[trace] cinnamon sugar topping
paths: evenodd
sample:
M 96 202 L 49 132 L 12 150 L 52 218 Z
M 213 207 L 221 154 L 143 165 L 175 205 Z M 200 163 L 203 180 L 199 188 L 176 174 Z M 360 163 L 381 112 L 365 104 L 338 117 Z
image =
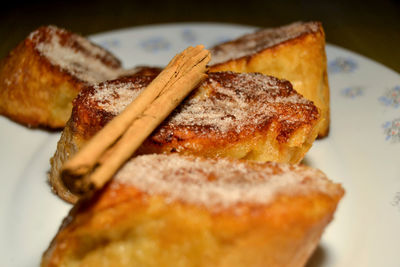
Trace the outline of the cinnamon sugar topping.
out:
M 84 82 L 93 84 L 118 77 L 123 70 L 122 69 L 118 60 L 105 50 L 93 44 L 85 38 L 54 26 L 47 26 L 39 29 L 33 32 L 29 35 L 28 39 L 33 41 L 36 50 L 49 60 L 50 63 L 73 75 Z
M 173 115 L 167 122 L 171 125 L 200 126 L 204 126 L 223 133 L 233 130 L 240 132 L 250 125 L 261 125 L 272 118 L 285 119 L 289 123 L 295 117 L 284 115 L 293 115 L 286 112 L 279 112 L 282 105 L 290 105 L 295 106 L 301 104 L 309 105 L 312 103 L 293 91 L 289 82 L 276 79 L 276 78 L 256 73 L 242 73 L 222 72 L 220 73 L 210 73 L 208 78 L 202 85 L 203 88 L 211 88 L 210 97 L 194 97 L 185 102 Z M 303 118 L 308 118 L 308 116 L 303 116 Z
M 247 163 L 239 161 L 233 161 L 226 159 L 204 159 L 193 157 L 185 157 L 174 154 L 170 155 L 155 154 L 136 157 L 127 163 L 115 176 L 115 182 L 130 185 L 145 193 L 152 195 L 163 195 L 168 202 L 179 201 L 197 205 L 202 205 L 215 210 L 226 208 L 240 203 L 249 204 L 267 204 L 271 202 L 280 194 L 288 195 L 318 192 L 334 195 L 338 193 L 339 186 L 331 183 L 322 172 L 305 166 L 273 163 Z
M 276 28 L 269 28 L 258 31 L 257 32 L 245 35 L 235 40 L 218 45 L 211 49 L 212 59 L 209 65 L 218 64 L 229 60 L 236 59 L 254 54 L 268 48 L 298 37 L 306 33 L 318 32 L 319 28 L 319 24 L 316 22 L 310 22 L 306 23 L 302 22 L 297 22 L 288 25 Z
M 289 82 L 272 77 L 256 73 L 241 74 L 230 72 L 222 72 L 218 73 L 210 73 L 208 78 L 203 82 L 195 94 L 184 101 L 163 124 L 173 128 L 182 126 L 193 128 L 199 135 L 209 133 L 209 129 L 222 133 L 230 131 L 240 132 L 250 125 L 262 125 L 272 118 L 288 124 L 299 123 L 318 118 L 318 112 L 314 105 L 293 90 Z M 139 93 L 150 81 L 151 77 L 141 77 L 126 83 L 105 83 L 98 85 L 90 100 L 97 102 L 101 108 L 115 115 L 119 114 Z M 203 133 L 200 128 L 207 129 Z

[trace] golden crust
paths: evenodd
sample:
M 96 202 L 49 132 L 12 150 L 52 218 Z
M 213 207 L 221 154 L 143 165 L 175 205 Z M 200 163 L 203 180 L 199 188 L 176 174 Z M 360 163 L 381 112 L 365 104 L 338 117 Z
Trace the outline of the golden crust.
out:
M 93 81 L 68 69 L 74 65 L 82 72 L 86 71 L 97 65 L 104 69 L 104 73 L 99 73 L 97 79 L 104 80 L 117 77 L 113 74 L 121 69 L 120 61 L 107 51 L 90 42 L 82 37 L 62 29 L 52 26 L 40 27 L 40 28 L 33 32 L 3 59 L 0 68 L 0 113 L 17 122 L 30 127 L 63 128 L 70 115 L 72 108 L 72 101 L 81 89 Z M 68 51 L 86 57 L 86 62 L 70 62 L 62 56 Z M 92 66 L 90 61 L 96 62 Z M 59 57 L 58 61 L 52 58 Z M 107 71 L 111 71 L 108 76 Z
M 271 201 L 266 204 L 252 204 L 247 202 L 230 206 L 222 210 L 216 211 L 204 206 L 177 201 L 166 201 L 166 196 L 143 191 L 132 185 L 114 180 L 96 195 L 80 201 L 71 211 L 43 257 L 42 266 L 154 266 L 273 266 L 286 267 L 303 266 L 317 245 L 325 227 L 332 219 L 338 203 L 344 192 L 340 186 L 329 182 L 326 186 L 327 191 L 312 190 L 306 194 L 280 193 Z M 270 163 L 262 164 L 252 164 L 247 161 L 246 170 L 254 168 L 275 168 Z M 168 171 L 171 181 L 174 180 L 173 171 Z M 231 164 L 238 164 L 237 160 Z M 213 177 L 218 181 L 219 177 Z
M 260 74 L 243 74 L 228 72 L 221 73 L 210 73 L 208 77 L 194 93 L 165 121 L 159 127 L 142 145 L 136 154 L 164 153 L 176 153 L 206 157 L 226 157 L 259 161 L 270 161 L 296 163 L 300 161 L 311 146 L 317 135 L 318 125 L 320 121 L 318 110 L 311 102 L 303 98 L 293 90 L 289 82 Z M 62 183 L 59 173 L 63 162 L 70 157 L 88 140 L 119 112 L 124 101 L 121 97 L 131 90 L 135 91 L 148 85 L 156 75 L 138 75 L 122 78 L 87 88 L 81 92 L 75 100 L 71 118 L 67 124 L 58 145 L 57 151 L 51 161 L 51 168 L 49 178 L 55 192 L 64 199 L 70 202 L 75 202 L 77 198 L 72 196 Z M 267 88 L 262 88 L 251 86 L 257 79 Z M 240 103 L 234 101 L 238 95 L 245 100 Z M 246 81 L 240 81 L 240 77 L 246 77 Z M 223 113 L 224 109 L 235 111 Z M 106 90 L 115 90 L 105 94 Z M 232 122 L 224 124 L 224 120 Z
M 323 122 L 320 124 L 319 137 L 327 136 L 329 132 L 330 114 L 329 86 L 327 72 L 327 65 L 325 49 L 325 35 L 321 22 L 309 22 L 307 23 L 296 23 L 279 28 L 265 29 L 255 33 L 246 35 L 235 40 L 218 45 L 211 49 L 213 57 L 217 57 L 220 54 L 229 54 L 233 50 L 240 52 L 246 51 L 246 45 L 251 40 L 256 43 L 252 51 L 247 51 L 246 55 L 236 58 L 230 59 L 212 64 L 209 71 L 258 72 L 288 80 L 292 83 L 295 90 L 308 99 L 313 101 L 318 108 L 320 108 Z M 286 34 L 291 38 L 283 38 Z M 267 43 L 272 44 L 263 47 Z M 297 29 L 298 34 L 295 33 Z

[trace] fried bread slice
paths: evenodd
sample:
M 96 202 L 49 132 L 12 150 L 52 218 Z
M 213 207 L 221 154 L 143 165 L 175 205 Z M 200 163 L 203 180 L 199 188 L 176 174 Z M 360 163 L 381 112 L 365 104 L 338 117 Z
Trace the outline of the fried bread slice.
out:
M 282 27 L 262 29 L 253 33 L 244 35 L 234 40 L 219 44 L 211 49 L 212 57 L 210 71 L 258 72 L 269 75 L 288 80 L 292 83 L 297 92 L 313 102 L 321 111 L 322 119 L 325 121 L 320 124 L 319 137 L 328 136 L 330 117 L 329 88 L 327 72 L 327 66 L 325 48 L 325 34 L 321 22 L 297 22 Z
M 62 266 L 94 266 L 103 267 L 141 266 L 146 267 L 157 266 L 193 266 L 228 267 L 243 266 L 297 267 L 304 266 L 317 245 L 326 226 L 332 219 L 338 203 L 345 192 L 341 186 L 332 182 L 321 172 L 306 166 L 277 163 L 258 163 L 247 161 L 221 159 L 206 159 L 175 154 L 169 155 L 158 154 L 139 156 L 130 160 L 104 189 L 94 195 L 79 201 L 64 221 L 60 229 L 42 258 L 41 267 Z
M 294 91 L 289 82 L 261 74 L 251 73 L 211 72 L 206 79 L 147 139 L 138 150 L 136 154 L 167 153 L 177 153 L 195 155 L 205 157 L 225 157 L 264 161 L 271 161 L 297 163 L 302 159 L 316 138 L 320 117 L 317 106 Z M 78 199 L 64 186 L 60 176 L 60 170 L 64 162 L 78 151 L 85 143 L 109 121 L 123 110 L 157 75 L 157 69 L 144 70 L 135 75 L 106 82 L 85 88 L 74 101 L 72 115 L 65 128 L 59 141 L 56 152 L 52 159 L 49 179 L 54 191 L 62 198 L 73 203 Z M 140 74 L 147 71 L 146 75 Z
M 83 87 L 89 85 L 118 77 L 123 71 L 119 60 L 109 52 L 79 35 L 54 26 L 43 26 L 34 31 L 13 50 L 8 55 L 0 64 L 0 113 L 17 122 L 31 127 L 62 128 L 70 116 L 72 108 L 72 101 Z

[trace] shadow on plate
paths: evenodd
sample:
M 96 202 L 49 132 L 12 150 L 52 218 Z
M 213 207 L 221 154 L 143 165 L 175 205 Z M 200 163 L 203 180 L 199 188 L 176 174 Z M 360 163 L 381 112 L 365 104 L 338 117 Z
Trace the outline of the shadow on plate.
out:
M 319 267 L 323 266 L 323 264 L 326 258 L 326 253 L 325 249 L 321 246 L 319 245 L 314 252 L 308 262 L 305 267 Z
M 306 154 L 304 158 L 300 161 L 300 165 L 301 164 L 315 168 L 318 168 L 313 160 Z

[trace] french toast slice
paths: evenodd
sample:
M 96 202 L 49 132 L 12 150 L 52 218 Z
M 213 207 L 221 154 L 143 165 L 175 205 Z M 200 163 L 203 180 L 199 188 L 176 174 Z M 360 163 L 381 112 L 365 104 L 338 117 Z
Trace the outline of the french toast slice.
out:
M 304 266 L 317 245 L 326 226 L 333 218 L 337 206 L 344 193 L 344 189 L 338 184 L 331 182 L 321 171 L 304 166 L 270 162 L 266 163 L 223 159 L 207 159 L 175 154 L 169 155 L 156 154 L 139 156 L 129 161 L 102 190 L 91 196 L 80 200 L 65 219 L 60 229 L 42 258 L 41 267 L 64 266 L 76 266 L 119 267 L 128 266 L 157 267 L 180 266 L 239 267 L 247 266 L 292 267 Z
M 258 72 L 269 75 L 288 80 L 292 83 L 297 92 L 301 94 L 306 98 L 313 101 L 316 106 L 320 109 L 323 121 L 320 126 L 319 137 L 325 137 L 329 134 L 330 114 L 329 85 L 327 71 L 327 62 L 325 48 L 325 34 L 321 22 L 297 22 L 282 27 L 262 29 L 252 33 L 244 35 L 234 40 L 219 44 L 211 48 L 212 58 L 210 64 L 210 71 Z
M 320 120 L 319 110 L 314 104 L 297 93 L 287 81 L 257 73 L 212 72 L 200 85 L 144 142 L 136 154 L 167 153 L 175 153 L 195 155 L 205 157 L 225 157 L 263 161 L 270 161 L 296 163 L 300 161 L 311 146 L 316 137 Z M 97 132 L 104 127 L 106 123 L 119 114 L 156 76 L 160 70 L 150 68 L 145 76 L 141 74 L 147 71 L 144 69 L 135 75 L 106 82 L 85 88 L 74 101 L 72 114 L 60 138 L 56 152 L 51 161 L 49 179 L 54 191 L 62 198 L 70 202 L 75 202 L 78 197 L 72 194 L 64 185 L 60 177 L 60 170 L 64 162 L 71 157 Z
M 72 108 L 72 101 L 83 87 L 92 84 L 118 77 L 123 71 L 119 60 L 109 52 L 79 35 L 55 26 L 43 26 L 34 31 L 3 59 L 0 65 L 0 114 L 29 127 L 62 128 L 70 116 Z

